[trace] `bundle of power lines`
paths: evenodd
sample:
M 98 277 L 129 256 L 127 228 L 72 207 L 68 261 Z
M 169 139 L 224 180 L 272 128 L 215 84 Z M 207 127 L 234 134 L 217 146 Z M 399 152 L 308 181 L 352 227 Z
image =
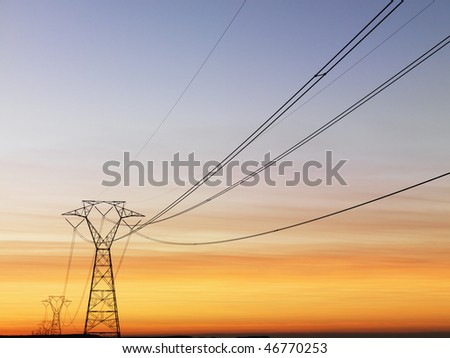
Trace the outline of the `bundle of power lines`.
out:
M 359 208 L 421 186 L 450 175 L 450 171 L 357 204 L 313 218 L 294 223 L 289 225 L 249 235 L 222 240 L 187 243 L 156 239 L 142 233 L 141 230 L 150 225 L 169 220 L 189 212 L 206 204 L 218 198 L 256 176 L 332 127 L 415 69 L 448 45 L 450 41 L 450 36 L 446 37 L 385 81 L 343 111 L 284 151 L 269 162 L 262 165 L 248 175 L 219 192 L 185 209 L 170 215 L 166 215 L 197 190 L 211 178 L 218 173 L 237 156 L 261 136 L 286 117 L 288 112 L 308 93 L 347 57 L 404 2 L 400 1 L 390 1 L 352 38 L 317 71 L 304 84 L 253 131 L 213 168 L 186 191 L 144 223 L 138 223 L 132 226 L 126 223 L 129 230 L 127 234 L 117 237 L 115 241 L 126 238 L 127 240 L 116 271 L 120 268 L 128 246 L 128 241 L 132 234 L 160 243 L 175 245 L 209 245 L 248 239 L 270 234 L 318 221 Z M 168 118 L 190 87 L 245 5 L 246 1 L 243 1 L 231 20 L 184 89 L 148 139 L 135 156 L 139 156 Z M 435 1 L 432 1 L 413 17 L 399 28 L 374 49 L 367 54 L 364 58 L 413 20 Z M 68 269 L 64 286 L 64 294 L 66 290 L 73 250 L 73 237 L 70 251 Z M 88 241 L 79 231 L 77 226 L 71 224 L 75 234 Z M 353 65 L 346 72 L 351 69 Z

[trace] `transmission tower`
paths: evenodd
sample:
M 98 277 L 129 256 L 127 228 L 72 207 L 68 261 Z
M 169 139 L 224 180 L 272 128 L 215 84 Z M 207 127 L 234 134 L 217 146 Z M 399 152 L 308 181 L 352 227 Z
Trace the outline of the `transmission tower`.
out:
M 123 219 L 131 217 L 143 217 L 143 215 L 133 211 L 124 208 L 125 201 L 105 201 L 83 200 L 81 208 L 62 214 L 64 215 L 81 217 L 86 223 L 96 249 L 87 311 L 84 330 L 84 334 L 92 334 L 110 337 L 120 337 L 120 329 L 113 270 L 111 254 L 111 247 L 115 239 L 116 234 Z M 104 237 L 102 234 L 105 218 L 113 225 Z M 100 225 L 97 227 L 93 224 L 95 214 L 100 214 Z
M 42 301 L 46 307 L 50 306 L 52 310 L 53 316 L 50 326 L 46 326 L 45 321 L 42 324 L 42 330 L 45 335 L 61 335 L 61 320 L 60 320 L 62 308 L 65 306 L 66 308 L 70 303 L 71 301 L 66 299 L 65 296 L 49 296 L 48 299 Z

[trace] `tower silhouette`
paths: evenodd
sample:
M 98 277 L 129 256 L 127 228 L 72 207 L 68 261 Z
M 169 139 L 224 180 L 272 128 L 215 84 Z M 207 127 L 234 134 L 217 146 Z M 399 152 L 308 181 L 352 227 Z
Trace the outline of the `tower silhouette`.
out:
M 111 253 L 111 247 L 123 219 L 131 217 L 143 217 L 143 215 L 133 211 L 124 208 L 125 201 L 105 201 L 83 200 L 81 208 L 64 213 L 65 216 L 74 216 L 81 217 L 86 223 L 96 249 L 95 254 L 87 312 L 85 321 L 84 334 L 92 334 L 109 337 L 120 337 L 120 327 Z M 99 227 L 95 227 L 93 219 L 94 214 L 100 214 L 101 221 Z M 109 230 L 103 237 L 102 233 L 105 220 L 112 224 Z
M 53 315 L 51 323 L 49 326 L 46 326 L 45 320 L 42 324 L 42 334 L 49 335 L 61 335 L 61 320 L 60 320 L 62 308 L 69 305 L 71 301 L 70 300 L 66 300 L 65 296 L 49 296 L 48 299 L 42 301 L 45 306 L 50 306 L 52 310 Z

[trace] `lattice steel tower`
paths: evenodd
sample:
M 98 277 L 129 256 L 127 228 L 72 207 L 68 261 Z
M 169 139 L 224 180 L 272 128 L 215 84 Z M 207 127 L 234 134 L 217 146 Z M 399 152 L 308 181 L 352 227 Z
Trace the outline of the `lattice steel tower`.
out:
M 85 323 L 84 333 L 112 337 L 120 337 L 120 329 L 111 253 L 111 247 L 115 239 L 116 234 L 123 219 L 131 217 L 143 217 L 143 215 L 133 211 L 124 208 L 125 201 L 105 201 L 83 200 L 81 208 L 65 213 L 62 215 L 80 217 L 86 222 L 94 244 L 96 249 L 91 284 Z M 113 225 L 106 235 L 102 237 L 102 232 L 105 218 Z M 99 229 L 94 226 L 92 218 L 93 214 L 101 214 L 101 223 Z
M 42 301 L 46 307 L 50 306 L 52 310 L 53 315 L 51 323 L 48 328 L 44 322 L 42 324 L 42 330 L 41 334 L 50 335 L 61 335 L 61 313 L 63 306 L 67 307 L 71 301 L 66 299 L 65 296 L 49 296 L 47 300 Z

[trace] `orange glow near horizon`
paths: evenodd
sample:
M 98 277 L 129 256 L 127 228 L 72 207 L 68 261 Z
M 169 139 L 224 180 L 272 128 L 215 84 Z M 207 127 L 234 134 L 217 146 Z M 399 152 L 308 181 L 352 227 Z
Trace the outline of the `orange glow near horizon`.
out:
M 390 243 L 355 243 L 326 245 L 320 244 L 298 245 L 291 241 L 275 253 L 270 247 L 267 252 L 245 251 L 224 253 L 209 251 L 195 253 L 192 249 L 161 250 L 160 246 L 133 242 L 116 281 L 119 310 L 123 335 L 208 335 L 294 334 L 304 332 L 407 331 L 450 330 L 450 310 L 448 306 L 448 294 L 450 287 L 448 260 L 450 253 L 450 244 L 435 247 L 424 242 L 401 245 Z M 50 294 L 61 294 L 67 260 L 67 244 L 22 242 L 18 247 L 28 246 L 27 254 L 13 256 L 10 243 L 2 243 L 2 253 L 10 250 L 10 255 L 1 255 L 0 268 L 2 273 L 1 290 L 2 321 L 0 335 L 15 334 L 29 334 L 34 328 L 29 322 L 37 324 L 43 319 L 44 308 L 39 302 Z M 76 313 L 86 279 L 90 258 L 89 244 L 83 244 L 76 247 L 66 298 L 74 300 L 68 312 L 63 314 L 66 323 Z M 87 297 L 85 294 L 73 326 L 63 327 L 64 333 L 79 333 L 83 323 Z M 121 255 L 118 249 L 114 254 L 116 258 Z

